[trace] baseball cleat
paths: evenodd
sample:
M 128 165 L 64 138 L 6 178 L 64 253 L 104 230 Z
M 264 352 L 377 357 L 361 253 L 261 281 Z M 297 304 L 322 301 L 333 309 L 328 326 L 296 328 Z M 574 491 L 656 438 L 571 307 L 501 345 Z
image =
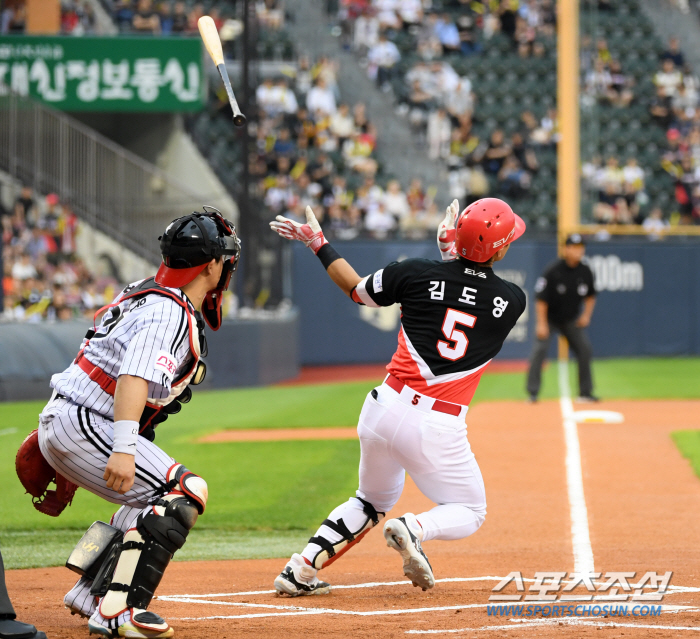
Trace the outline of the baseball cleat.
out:
M 401 517 L 389 520 L 385 523 L 383 531 L 387 546 L 398 551 L 403 560 L 403 572 L 412 582 L 414 586 L 420 587 L 425 591 L 433 587 L 435 583 L 432 568 L 421 546 L 422 530 L 413 513 L 408 513 Z
M 316 578 L 317 570 L 307 564 L 302 556 L 295 553 L 291 558 L 280 575 L 275 579 L 274 584 L 277 594 L 290 596 L 319 595 L 328 594 L 331 590 L 331 585 Z
M 95 634 L 111 638 L 123 637 L 130 639 L 168 639 L 174 636 L 174 631 L 165 620 L 156 614 L 142 609 L 133 608 L 125 621 L 116 628 L 110 628 L 103 624 L 110 622 L 99 615 L 93 615 L 88 624 L 90 635 Z

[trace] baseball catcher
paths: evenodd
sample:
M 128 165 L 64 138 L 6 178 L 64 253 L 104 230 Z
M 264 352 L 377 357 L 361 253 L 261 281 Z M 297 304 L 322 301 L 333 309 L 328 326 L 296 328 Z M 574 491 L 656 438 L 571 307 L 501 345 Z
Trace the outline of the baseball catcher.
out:
M 159 239 L 163 261 L 155 277 L 128 285 L 104 311 L 100 323 L 88 331 L 76 359 L 65 371 L 52 377 L 53 396 L 40 415 L 38 431 L 29 436 L 18 455 L 17 465 L 21 478 L 41 511 L 55 516 L 69 503 L 77 486 L 121 506 L 108 524 L 96 521 L 82 538 L 65 564 L 81 577 L 63 600 L 72 613 L 87 618 L 90 632 L 107 637 L 160 638 L 173 637 L 174 631 L 166 621 L 147 609 L 174 553 L 183 546 L 191 529 L 205 509 L 208 495 L 206 482 L 153 444 L 157 426 L 191 400 L 191 386 L 202 382 L 206 370 L 200 357 L 206 355 L 205 322 L 215 331 L 220 327 L 222 294 L 227 289 L 240 254 L 240 243 L 233 226 L 215 209 L 204 207 L 204 213 L 194 213 L 174 220 Z M 56 491 L 45 490 L 51 481 L 56 481 Z
M 522 289 L 496 276 L 491 265 L 505 257 L 511 243 L 525 232 L 525 223 L 501 199 L 487 198 L 474 202 L 457 217 L 458 203 L 453 201 L 437 234 L 443 260 L 410 259 L 393 263 L 363 278 L 328 243 L 310 207 L 306 209 L 307 223 L 302 225 L 279 215 L 270 227 L 285 238 L 302 241 L 317 255 L 333 282 L 356 303 L 373 307 L 401 304 L 402 315 L 397 350 L 387 368 L 388 374 L 383 383 L 368 394 L 359 418 L 358 431 L 361 447 L 357 494 L 331 512 L 300 554 L 294 554 L 274 583 L 277 593 L 294 596 L 329 593 L 331 587 L 316 575 L 359 542 L 391 510 L 401 495 L 407 471 L 423 494 L 438 505 L 419 515 L 408 513 L 384 522 L 383 532 L 388 546 L 401 554 L 404 574 L 424 591 L 435 586 L 434 574 L 421 544 L 433 540 L 457 540 L 473 534 L 483 523 L 487 509 L 481 472 L 468 443 L 464 420 L 482 374 L 525 309 L 526 299 Z

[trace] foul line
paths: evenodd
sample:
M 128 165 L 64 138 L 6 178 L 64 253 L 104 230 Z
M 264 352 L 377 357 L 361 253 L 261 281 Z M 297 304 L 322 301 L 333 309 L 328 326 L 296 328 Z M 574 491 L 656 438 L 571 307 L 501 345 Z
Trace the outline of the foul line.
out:
M 590 538 L 586 504 L 584 492 L 579 437 L 570 392 L 567 360 L 560 359 L 558 363 L 560 403 L 562 413 L 566 452 L 565 462 L 567 479 L 567 485 L 570 508 L 571 525 L 575 572 L 579 574 L 585 574 L 594 572 L 594 561 Z
M 17 432 L 17 428 L 9 428 L 1 430 L 0 431 L 0 436 L 13 434 Z

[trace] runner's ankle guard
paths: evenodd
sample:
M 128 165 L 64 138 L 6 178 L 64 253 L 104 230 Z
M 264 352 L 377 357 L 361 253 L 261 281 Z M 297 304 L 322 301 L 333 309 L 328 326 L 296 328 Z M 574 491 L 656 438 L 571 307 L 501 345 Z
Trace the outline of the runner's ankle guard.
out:
M 100 604 L 100 614 L 106 618 L 113 618 L 128 608 L 147 609 L 174 553 L 183 546 L 190 530 L 205 507 L 207 496 L 207 487 L 204 480 L 190 472 L 184 466 L 178 465 L 169 470 L 167 489 L 171 491 L 166 494 L 151 507 L 152 511 L 138 516 L 135 526 L 126 532 L 111 580 Z M 171 477 L 176 480 L 174 487 Z
M 309 543 L 317 544 L 322 549 L 314 558 L 312 566 L 318 570 L 327 567 L 360 541 L 366 534 L 384 518 L 385 513 L 377 511 L 368 501 L 355 497 L 363 506 L 363 510 L 367 517 L 366 521 L 355 533 L 349 530 L 341 517 L 335 522 L 329 519 L 325 519 L 322 524 L 342 536 L 341 540 L 334 543 L 321 536 L 314 536 L 309 539 Z

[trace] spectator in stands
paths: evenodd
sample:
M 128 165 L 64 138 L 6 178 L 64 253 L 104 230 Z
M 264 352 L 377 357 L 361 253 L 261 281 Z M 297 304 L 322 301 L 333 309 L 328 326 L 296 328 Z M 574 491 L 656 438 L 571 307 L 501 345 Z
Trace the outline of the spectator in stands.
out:
M 183 0 L 179 0 L 174 4 L 171 19 L 171 32 L 175 34 L 181 34 L 187 31 L 188 27 L 188 19 L 185 2 Z
M 273 30 L 280 30 L 284 25 L 285 14 L 283 4 L 280 0 L 263 0 L 256 2 L 256 11 L 259 22 L 263 27 Z
M 462 116 L 472 113 L 474 108 L 474 95 L 472 91 L 471 81 L 466 76 L 460 78 L 454 91 L 448 92 L 445 101 L 445 106 L 450 116 L 457 120 Z
M 435 24 L 435 34 L 439 41 L 443 49 L 443 56 L 450 53 L 461 52 L 461 42 L 459 32 L 456 25 L 452 20 L 449 14 L 446 13 L 439 17 Z
M 379 39 L 380 26 L 379 21 L 376 15 L 376 10 L 372 7 L 367 6 L 362 8 L 358 17 L 354 24 L 353 49 L 361 55 L 366 55 L 367 51 L 377 43 Z
M 433 160 L 440 158 L 445 159 L 448 157 L 450 149 L 451 131 L 451 125 L 449 116 L 444 108 L 440 108 L 430 114 L 428 118 L 427 129 L 428 157 Z
M 138 0 L 137 9 L 132 19 L 132 26 L 135 31 L 142 33 L 146 33 L 159 34 L 161 30 L 160 18 L 157 12 L 154 10 L 152 0 Z
M 306 98 L 306 105 L 309 112 L 316 120 L 320 117 L 333 115 L 336 111 L 336 100 L 333 91 L 328 88 L 324 77 L 319 77 L 316 82 L 315 86 L 308 91 Z
M 3 8 L 1 16 L 1 34 L 20 34 L 25 32 L 26 24 L 26 6 L 24 0 L 10 0 L 2 4 Z
M 378 86 L 383 90 L 389 89 L 395 66 L 401 58 L 400 52 L 395 44 L 388 39 L 386 33 L 382 32 L 379 36 L 379 40 L 375 45 L 370 48 L 367 58 L 369 63 L 368 68 L 368 73 L 371 78 L 376 79 Z
M 505 159 L 497 175 L 500 192 L 507 197 L 516 198 L 522 197 L 529 189 L 531 184 L 531 176 L 522 166 L 514 154 L 510 154 Z
M 494 174 L 498 174 L 502 167 L 505 160 L 511 153 L 511 149 L 510 145 L 506 140 L 502 129 L 495 129 L 491 135 L 488 146 L 484 154 L 482 162 L 484 170 L 488 173 Z
M 394 230 L 397 226 L 397 219 L 385 209 L 383 202 L 379 202 L 371 206 L 367 212 L 365 219 L 365 228 L 374 239 L 386 239 L 390 232 Z
M 663 212 L 660 207 L 654 207 L 643 221 L 642 226 L 647 233 L 650 240 L 657 240 L 661 239 L 663 231 L 669 227 L 669 222 L 664 219 Z
M 658 125 L 665 129 L 672 123 L 674 116 L 672 105 L 673 103 L 673 97 L 667 96 L 663 86 L 656 86 L 656 96 L 650 101 L 649 110 L 652 117 Z
M 683 68 L 685 65 L 685 59 L 683 54 L 680 49 L 680 42 L 678 37 L 671 37 L 668 43 L 668 47 L 661 55 L 662 62 L 668 59 L 672 61 L 674 66 L 679 69 Z
M 678 88 L 683 81 L 682 73 L 675 67 L 673 61 L 668 58 L 663 60 L 661 70 L 656 73 L 654 77 L 654 82 L 657 88 L 661 90 L 661 94 L 666 97 L 672 98 L 676 95 Z
M 609 69 L 610 82 L 606 96 L 609 102 L 614 106 L 620 108 L 627 108 L 634 98 L 634 94 L 632 89 L 634 82 L 633 78 L 624 74 L 621 66 L 619 60 L 612 60 Z
M 24 185 L 21 190 L 20 194 L 15 201 L 14 206 L 15 210 L 20 210 L 16 207 L 20 207 L 22 219 L 24 220 L 29 228 L 35 226 L 38 220 L 38 216 L 31 186 Z
M 338 110 L 331 117 L 329 127 L 332 134 L 338 138 L 338 143 L 341 148 L 347 139 L 351 137 L 355 130 L 355 124 L 348 104 L 344 103 L 339 105 Z
M 382 200 L 384 204 L 386 211 L 395 217 L 400 221 L 409 214 L 410 208 L 406 194 L 401 189 L 400 181 L 393 179 L 387 184 L 387 188 Z

